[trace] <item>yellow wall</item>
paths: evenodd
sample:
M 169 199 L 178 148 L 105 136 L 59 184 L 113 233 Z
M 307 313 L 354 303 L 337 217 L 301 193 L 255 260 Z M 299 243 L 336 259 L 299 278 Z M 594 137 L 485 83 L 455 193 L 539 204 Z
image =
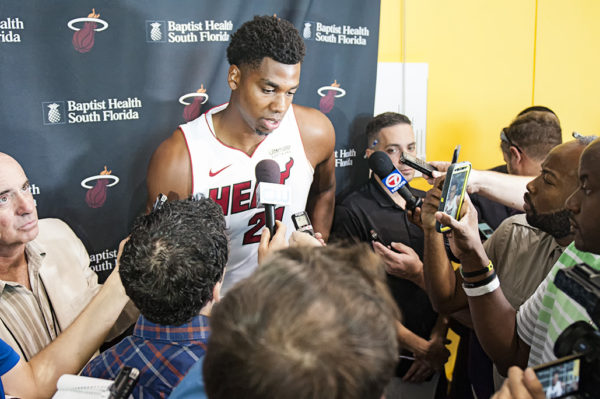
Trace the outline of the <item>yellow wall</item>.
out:
M 546 105 L 557 113 L 561 121 L 564 139 L 568 140 L 573 130 L 586 134 L 600 134 L 600 113 L 595 99 L 600 95 L 600 52 L 595 48 L 600 39 L 600 1 L 594 0 L 485 0 L 381 0 L 381 14 L 378 62 L 425 62 L 429 64 L 427 124 L 427 156 L 429 160 L 449 160 L 456 144 L 462 144 L 460 160 L 470 160 L 476 168 L 487 168 L 503 163 L 499 146 L 499 133 L 521 109 L 531 105 Z

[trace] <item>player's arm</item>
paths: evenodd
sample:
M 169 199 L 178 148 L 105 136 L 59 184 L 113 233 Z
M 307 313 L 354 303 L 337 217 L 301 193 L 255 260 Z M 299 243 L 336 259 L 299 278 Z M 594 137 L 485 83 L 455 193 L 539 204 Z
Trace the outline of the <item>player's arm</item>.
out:
M 191 164 L 184 136 L 180 129 L 177 129 L 171 136 L 161 143 L 152 156 L 148 167 L 146 180 L 148 195 L 146 210 L 150 211 L 158 194 L 161 193 L 166 194 L 169 200 L 186 199 L 192 192 L 192 177 Z
M 309 192 L 306 209 L 312 222 L 315 231 L 321 233 L 326 242 L 329 236 L 334 211 L 336 182 L 335 177 L 335 158 L 334 154 L 335 140 L 335 132 L 333 126 L 327 117 L 319 111 L 315 109 L 294 105 L 294 111 L 296 115 L 306 155 L 313 166 L 314 170 L 313 182 Z
M 56 383 L 62 374 L 77 374 L 103 342 L 109 330 L 128 301 L 117 268 L 111 274 L 99 292 L 72 324 L 51 343 L 28 362 L 21 360 L 8 372 L 2 376 L 2 383 L 7 394 L 25 398 L 44 398 L 51 397 L 56 390 Z

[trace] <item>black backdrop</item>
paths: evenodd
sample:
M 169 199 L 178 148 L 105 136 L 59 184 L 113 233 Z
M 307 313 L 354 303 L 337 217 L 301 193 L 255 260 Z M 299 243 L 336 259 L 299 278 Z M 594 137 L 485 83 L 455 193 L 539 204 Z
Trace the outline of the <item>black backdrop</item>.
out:
M 113 266 L 118 243 L 126 234 L 133 219 L 144 210 L 146 197 L 145 174 L 150 157 L 156 147 L 179 125 L 212 107 L 228 100 L 226 48 L 231 34 L 244 22 L 256 15 L 276 15 L 291 21 L 305 38 L 307 50 L 295 103 L 321 109 L 331 119 L 336 131 L 336 173 L 339 193 L 366 180 L 366 163 L 363 158 L 365 143 L 362 133 L 367 119 L 372 115 L 375 88 L 379 24 L 379 2 L 359 0 L 275 0 L 253 1 L 229 0 L 216 1 L 196 0 L 163 1 L 155 0 L 87 1 L 1 0 L 0 5 L 0 113 L 1 151 L 15 157 L 22 165 L 29 177 L 40 217 L 55 217 L 65 220 L 83 241 L 90 255 L 90 265 L 104 280 Z

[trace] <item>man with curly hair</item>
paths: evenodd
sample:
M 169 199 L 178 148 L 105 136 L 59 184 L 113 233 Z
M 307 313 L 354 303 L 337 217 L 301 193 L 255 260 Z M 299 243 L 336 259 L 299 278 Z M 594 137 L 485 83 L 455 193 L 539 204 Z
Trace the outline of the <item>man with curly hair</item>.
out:
M 209 334 L 208 317 L 214 302 L 218 300 L 227 258 L 227 238 L 225 234 L 225 222 L 219 206 L 209 199 L 200 199 L 199 201 L 185 200 L 166 203 L 162 208 L 136 220 L 129 241 L 125 244 L 120 262 L 120 274 L 125 291 L 141 312 L 132 336 L 126 338 L 94 359 L 84 368 L 82 375 L 111 379 L 116 377 L 123 366 L 137 367 L 140 371 L 140 379 L 133 393 L 134 397 L 167 397 L 193 364 L 204 355 Z
M 273 159 L 279 164 L 281 175 L 280 182 L 290 189 L 292 203 L 275 209 L 276 219 L 282 221 L 293 232 L 291 214 L 307 210 L 315 228 L 327 240 L 332 220 L 335 191 L 335 159 L 333 154 L 335 135 L 331 122 L 319 110 L 291 104 L 299 84 L 301 65 L 305 52 L 305 46 L 296 28 L 288 21 L 272 16 L 258 16 L 242 25 L 232 36 L 226 53 L 230 64 L 227 76 L 227 83 L 231 90 L 229 102 L 210 110 L 195 120 L 181 126 L 157 148 L 151 159 L 147 173 L 148 205 L 149 210 L 158 193 L 165 193 L 170 200 L 187 197 L 191 194 L 201 193 L 219 203 L 225 216 L 231 245 L 230 259 L 223 287 L 223 293 L 237 282 L 249 276 L 257 267 L 257 250 L 265 220 L 265 210 L 257 209 L 255 167 L 262 159 Z

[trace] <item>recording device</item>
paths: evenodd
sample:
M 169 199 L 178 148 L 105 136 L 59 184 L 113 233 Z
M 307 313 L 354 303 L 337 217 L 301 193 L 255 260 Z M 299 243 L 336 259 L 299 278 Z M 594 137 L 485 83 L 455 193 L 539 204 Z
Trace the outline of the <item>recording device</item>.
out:
M 416 170 L 417 170 L 423 174 L 433 178 L 433 171 L 437 171 L 437 168 L 422 160 L 406 152 L 402 152 L 400 159 L 401 162 L 411 167 Z
M 494 231 L 486 222 L 482 222 L 478 224 L 479 234 L 480 232 L 480 238 L 484 241 L 490 238 Z
M 398 192 L 406 201 L 406 209 L 413 211 L 416 207 L 420 207 L 422 203 L 422 199 L 414 196 L 405 185 L 407 185 L 407 181 L 398 170 L 394 167 L 393 163 L 387 154 L 381 151 L 374 151 L 368 159 L 370 169 L 379 177 L 387 189 L 392 193 Z
M 134 388 L 138 381 L 140 372 L 137 368 L 133 368 L 128 366 L 124 366 L 120 371 L 116 378 L 114 382 L 109 389 L 110 392 L 109 399 L 127 399 L 132 392 Z
M 580 375 L 582 354 L 576 354 L 539 366 L 533 368 L 542 385 L 544 392 L 548 398 L 561 398 L 575 394 L 579 392 Z
M 161 193 L 159 193 L 153 205 L 152 212 L 156 211 L 162 208 L 163 204 L 168 200 L 167 196 Z
M 269 230 L 272 238 L 275 233 L 275 209 L 276 205 L 285 205 L 290 203 L 290 193 L 288 188 L 280 183 L 280 169 L 278 163 L 271 159 L 264 159 L 257 163 L 255 170 L 255 174 L 257 182 L 257 197 L 258 207 L 265 207 L 265 225 Z
M 296 230 L 310 234 L 312 236 L 314 236 L 314 230 L 308 215 L 305 211 L 301 211 L 294 214 L 292 214 L 292 220 Z
M 462 206 L 465 191 L 467 186 L 468 178 L 471 168 L 470 162 L 452 163 L 447 171 L 441 196 L 440 203 L 438 210 L 445 213 L 458 220 L 460 216 L 460 210 Z M 436 230 L 441 233 L 451 230 L 451 226 L 445 226 L 436 221 Z
M 600 332 L 589 323 L 585 321 L 577 321 L 565 329 L 556 340 L 554 347 L 554 354 L 560 359 L 534 368 L 543 386 L 547 397 L 556 398 L 567 396 L 582 398 L 590 398 L 597 397 L 597 393 L 600 387 Z M 555 276 L 554 283 L 559 289 L 579 303 L 588 313 L 596 326 L 600 325 L 600 272 L 585 264 L 579 264 L 572 267 L 559 270 Z M 562 389 L 562 396 L 553 396 Z M 559 388 L 556 379 L 561 384 Z
M 455 148 L 452 159 L 451 164 L 457 163 L 458 162 L 458 158 L 460 153 L 461 146 L 460 144 L 455 147 Z

